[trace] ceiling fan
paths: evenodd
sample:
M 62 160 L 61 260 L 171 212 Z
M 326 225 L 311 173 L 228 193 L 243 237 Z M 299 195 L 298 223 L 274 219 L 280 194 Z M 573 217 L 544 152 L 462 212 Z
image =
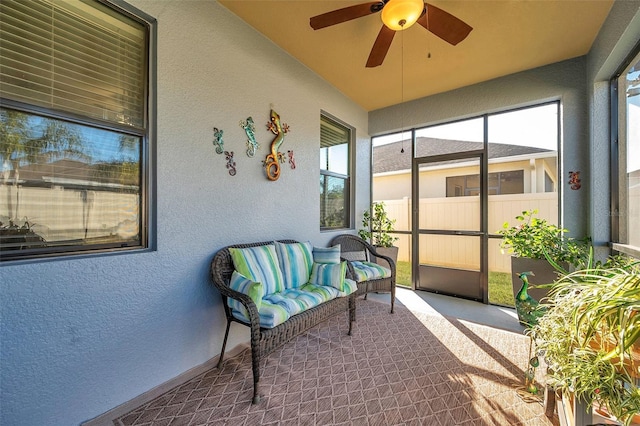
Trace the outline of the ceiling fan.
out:
M 375 13 L 380 12 L 383 24 L 370 53 L 365 67 L 375 67 L 382 64 L 396 32 L 408 28 L 416 22 L 437 36 L 451 44 L 456 45 L 467 37 L 472 27 L 449 13 L 437 7 L 419 0 L 382 0 L 350 6 L 315 16 L 310 18 L 310 26 L 315 30 L 320 29 L 365 16 Z

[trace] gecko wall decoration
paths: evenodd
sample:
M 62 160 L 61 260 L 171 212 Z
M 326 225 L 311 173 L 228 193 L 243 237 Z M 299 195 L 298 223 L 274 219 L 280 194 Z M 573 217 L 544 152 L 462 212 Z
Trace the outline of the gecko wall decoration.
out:
M 287 152 L 288 154 L 289 162 L 291 169 L 295 169 L 296 167 L 295 159 L 293 150 L 288 150 Z
M 233 160 L 234 152 L 232 151 L 224 151 L 224 153 L 226 157 L 227 162 L 226 166 L 229 171 L 230 176 L 235 176 L 236 174 L 236 164 L 234 158 Z
M 580 171 L 570 171 L 569 174 L 569 184 L 571 189 L 574 190 L 579 190 L 581 187 Z
M 213 143 L 216 148 L 215 147 L 215 152 L 218 154 L 222 154 L 224 151 L 223 130 L 216 127 L 213 128 L 214 134 L 214 139 Z
M 274 181 L 279 178 L 281 169 L 280 163 L 284 163 L 285 159 L 284 154 L 278 151 L 284 140 L 285 134 L 289 132 L 289 125 L 280 122 L 280 116 L 272 109 L 270 113 L 270 120 L 267 124 L 267 129 L 276 135 L 271 144 L 270 152 L 266 157 L 263 163 L 268 180 Z
M 247 148 L 246 153 L 248 157 L 254 157 L 256 151 L 260 146 L 255 138 L 255 127 L 253 119 L 250 115 L 245 121 L 241 120 L 239 124 L 244 130 L 246 134 L 247 138 Z

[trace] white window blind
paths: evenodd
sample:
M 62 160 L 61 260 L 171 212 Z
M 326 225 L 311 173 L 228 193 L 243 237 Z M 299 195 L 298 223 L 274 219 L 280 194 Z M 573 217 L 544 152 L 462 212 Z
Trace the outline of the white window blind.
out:
M 146 47 L 146 30 L 144 25 L 133 19 L 120 14 L 93 0 L 1 0 L 0 6 L 0 92 L 2 97 L 29 104 L 140 128 L 145 127 Z

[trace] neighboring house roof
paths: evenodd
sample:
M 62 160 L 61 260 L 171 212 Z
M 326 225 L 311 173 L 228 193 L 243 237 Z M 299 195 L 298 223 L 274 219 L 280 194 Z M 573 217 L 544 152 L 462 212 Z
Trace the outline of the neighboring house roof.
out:
M 411 169 L 411 142 L 407 140 L 404 144 L 405 153 L 400 153 L 404 143 L 400 141 L 373 147 L 373 173 L 376 174 Z M 416 145 L 417 149 L 416 157 L 424 157 L 470 151 L 482 149 L 484 143 L 422 137 L 418 137 Z M 507 144 L 491 143 L 488 149 L 488 154 L 490 159 L 541 153 L 555 153 L 555 151 L 538 148 Z M 440 163 L 454 163 L 460 160 L 454 160 Z
M 90 164 L 83 161 L 68 159 L 62 159 L 60 160 L 44 163 L 35 163 L 22 166 L 19 169 L 19 179 L 22 184 L 30 186 L 47 186 L 53 184 L 60 184 L 64 186 L 91 185 L 89 186 L 111 188 L 115 186 L 130 185 L 138 185 L 136 176 L 121 175 L 113 171 L 113 167 L 100 163 Z
M 72 178 L 78 180 L 89 180 L 91 173 L 90 166 L 84 162 L 76 160 L 64 159 L 46 163 L 38 163 L 21 166 L 19 170 L 20 180 L 28 181 L 43 180 L 47 177 L 57 176 L 58 177 L 63 177 L 68 179 Z

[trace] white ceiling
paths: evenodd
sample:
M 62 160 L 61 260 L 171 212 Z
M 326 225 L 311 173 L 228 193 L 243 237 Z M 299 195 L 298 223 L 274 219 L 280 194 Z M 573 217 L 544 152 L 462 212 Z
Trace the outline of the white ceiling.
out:
M 588 52 L 614 1 L 612 0 L 434 0 L 429 2 L 461 19 L 473 28 L 468 37 L 456 46 L 450 45 L 417 24 L 396 35 L 383 64 L 375 68 L 365 68 L 367 58 L 382 24 L 378 13 L 315 31 L 309 25 L 309 17 L 367 1 L 267 0 L 220 0 L 220 3 L 333 85 L 358 104 L 368 111 L 485 81 L 502 76 L 584 55 Z

